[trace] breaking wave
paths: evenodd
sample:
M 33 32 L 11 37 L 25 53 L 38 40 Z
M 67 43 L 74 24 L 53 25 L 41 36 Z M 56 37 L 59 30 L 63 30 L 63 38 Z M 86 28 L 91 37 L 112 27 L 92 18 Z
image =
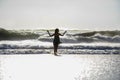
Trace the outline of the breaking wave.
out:
M 61 42 L 66 43 L 78 43 L 85 42 L 89 43 L 94 42 L 107 42 L 120 43 L 120 31 L 98 31 L 84 32 L 80 33 L 82 32 L 79 30 L 74 31 L 76 30 L 74 30 L 70 31 L 72 30 L 68 30 L 67 34 L 63 37 L 61 37 Z M 40 41 L 47 42 L 51 42 L 53 41 L 53 37 L 49 37 L 46 31 L 47 30 L 17 30 L 19 31 L 15 30 L 10 30 L 0 29 L 0 33 L 1 37 L 0 35 L 0 40 L 23 40 L 36 39 Z M 54 32 L 52 31 L 51 31 L 52 33 Z M 76 32 L 78 33 L 75 33 Z
M 0 28 L 0 40 L 21 40 L 30 39 L 34 39 L 38 37 L 39 35 L 34 33 L 30 31 L 26 31 L 22 30 L 19 31 L 15 30 L 7 30 Z
M 68 30 L 65 36 L 60 36 L 60 37 L 62 44 L 60 44 L 59 48 L 59 52 L 62 54 L 120 54 L 120 31 L 96 31 L 86 32 L 78 30 Z M 49 36 L 46 31 L 47 30 L 9 30 L 1 29 L 0 27 L 0 54 L 39 54 L 51 53 L 51 48 L 53 52 L 53 37 L 49 37 Z M 51 35 L 53 32 L 54 34 L 54 30 L 50 30 Z M 62 33 L 65 31 L 61 30 L 60 33 Z

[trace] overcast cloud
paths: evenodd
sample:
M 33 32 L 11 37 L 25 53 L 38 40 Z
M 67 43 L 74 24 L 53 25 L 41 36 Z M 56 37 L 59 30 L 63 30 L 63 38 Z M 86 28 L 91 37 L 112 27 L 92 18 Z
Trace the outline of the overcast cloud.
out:
M 112 29 L 110 30 L 116 29 L 114 30 L 120 29 L 120 0 L 0 0 L 0 27 L 2 27 L 8 29 L 26 29 L 45 28 L 49 29 L 58 27 L 64 29 L 84 29 L 99 30 Z

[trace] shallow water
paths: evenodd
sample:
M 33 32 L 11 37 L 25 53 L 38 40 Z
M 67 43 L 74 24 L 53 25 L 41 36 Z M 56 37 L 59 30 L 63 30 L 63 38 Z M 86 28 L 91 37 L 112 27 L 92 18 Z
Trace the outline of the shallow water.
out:
M 120 80 L 120 57 L 119 59 L 120 55 L 85 55 L 87 56 L 82 56 L 84 60 L 85 61 L 81 61 L 82 65 L 84 65 L 84 66 L 80 72 L 78 77 L 76 77 L 76 80 Z M 82 75 L 83 74 L 85 75 Z
M 120 54 L 120 50 L 118 49 L 107 49 L 103 50 L 99 49 L 101 50 L 97 49 L 58 49 L 58 54 Z M 19 54 L 53 54 L 54 52 L 53 51 L 55 50 L 51 49 L 46 49 L 42 48 L 44 49 L 0 49 L 0 55 L 4 55 Z
M 111 55 L 113 54 L 105 55 L 92 55 L 88 54 L 82 55 L 71 55 L 61 54 L 61 56 L 55 56 L 51 54 L 38 54 L 34 55 L 1 55 L 0 58 L 0 79 L 3 80 L 120 80 L 120 55 Z

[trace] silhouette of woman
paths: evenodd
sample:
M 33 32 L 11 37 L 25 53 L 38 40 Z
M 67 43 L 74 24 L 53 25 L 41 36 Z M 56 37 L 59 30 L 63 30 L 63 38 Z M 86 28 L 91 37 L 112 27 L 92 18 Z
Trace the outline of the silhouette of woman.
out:
M 51 35 L 47 29 L 47 31 L 50 37 L 54 36 L 53 44 L 54 48 L 54 55 L 58 55 L 57 54 L 58 45 L 62 42 L 60 42 L 60 37 L 58 36 L 64 36 L 64 34 L 68 31 L 66 31 L 62 34 L 59 33 L 59 29 L 57 27 L 55 30 L 55 33 Z

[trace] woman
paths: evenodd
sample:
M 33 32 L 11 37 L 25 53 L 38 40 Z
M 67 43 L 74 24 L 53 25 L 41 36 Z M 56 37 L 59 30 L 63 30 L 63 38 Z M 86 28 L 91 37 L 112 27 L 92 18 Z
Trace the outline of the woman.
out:
M 57 54 L 58 45 L 61 43 L 60 40 L 59 36 L 64 36 L 64 34 L 68 31 L 66 31 L 62 34 L 59 33 L 59 29 L 57 27 L 55 30 L 55 33 L 51 35 L 47 29 L 47 31 L 50 37 L 54 36 L 53 44 L 54 48 L 54 55 L 58 55 Z

